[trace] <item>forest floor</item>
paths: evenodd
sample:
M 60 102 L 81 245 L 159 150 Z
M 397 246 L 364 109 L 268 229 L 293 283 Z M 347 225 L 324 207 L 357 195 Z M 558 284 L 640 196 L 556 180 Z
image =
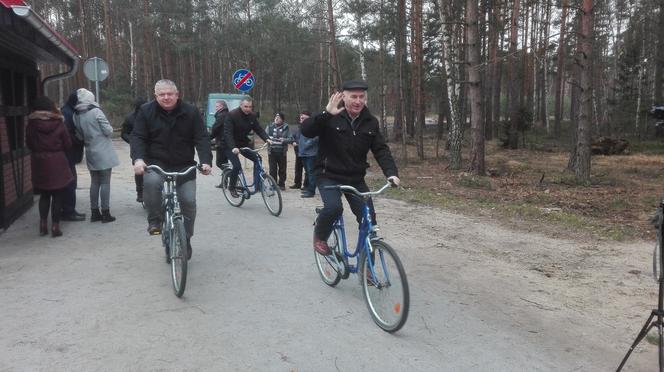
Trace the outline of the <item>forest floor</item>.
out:
M 581 185 L 576 182 L 573 173 L 566 170 L 569 152 L 563 148 L 552 145 L 532 145 L 527 149 L 510 150 L 499 148 L 496 141 L 488 141 L 486 149 L 486 176 L 475 176 L 465 171 L 468 167 L 468 149 L 463 150 L 462 171 L 449 171 L 447 159 L 443 156 L 436 159 L 431 155 L 425 160 L 417 160 L 415 146 L 408 146 L 408 163 L 403 163 L 401 145 L 390 145 L 399 163 L 399 171 L 405 187 L 398 197 L 403 200 L 441 207 L 466 214 L 489 217 L 528 231 L 537 231 L 560 237 L 562 230 L 567 236 L 572 233 L 580 236 L 595 237 L 619 241 L 627 241 L 635 239 L 654 239 L 653 228 L 650 221 L 664 193 L 664 156 L 652 150 L 634 151 L 630 154 L 592 157 L 590 185 Z M 427 154 L 435 154 L 435 147 L 431 145 L 426 150 Z

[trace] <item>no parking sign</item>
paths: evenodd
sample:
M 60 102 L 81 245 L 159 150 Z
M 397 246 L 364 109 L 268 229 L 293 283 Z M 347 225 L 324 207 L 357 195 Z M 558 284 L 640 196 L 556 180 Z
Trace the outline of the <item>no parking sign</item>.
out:
M 238 69 L 233 75 L 232 82 L 235 88 L 243 92 L 247 92 L 252 89 L 255 84 L 255 79 L 252 73 L 247 69 Z

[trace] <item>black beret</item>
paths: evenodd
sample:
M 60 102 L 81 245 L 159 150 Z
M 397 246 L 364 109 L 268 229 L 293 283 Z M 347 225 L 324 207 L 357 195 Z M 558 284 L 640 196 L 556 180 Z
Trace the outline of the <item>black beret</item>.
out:
M 368 86 L 366 82 L 362 80 L 348 80 L 350 81 L 345 81 L 342 85 L 342 90 L 368 90 Z

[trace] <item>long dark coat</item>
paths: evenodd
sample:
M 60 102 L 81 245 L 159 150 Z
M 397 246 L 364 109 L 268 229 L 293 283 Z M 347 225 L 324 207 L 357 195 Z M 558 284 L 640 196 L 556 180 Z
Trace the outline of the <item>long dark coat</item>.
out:
M 69 165 L 66 152 L 72 145 L 71 138 L 64 124 L 62 115 L 46 111 L 35 111 L 29 115 L 26 130 L 26 145 L 33 152 L 31 157 L 33 186 L 36 191 L 43 190 L 56 190 L 64 188 L 74 180 Z

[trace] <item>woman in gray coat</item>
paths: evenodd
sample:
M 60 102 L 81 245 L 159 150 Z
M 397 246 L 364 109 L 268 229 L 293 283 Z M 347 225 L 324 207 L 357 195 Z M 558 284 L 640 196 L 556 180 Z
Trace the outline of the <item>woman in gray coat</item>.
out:
M 120 164 L 111 139 L 113 128 L 95 100 L 94 94 L 86 89 L 82 88 L 77 91 L 78 100 L 73 118 L 76 129 L 76 136 L 84 141 L 86 162 L 91 176 L 90 196 L 91 222 L 101 221 L 105 223 L 114 221 L 115 217 L 110 214 L 110 181 L 112 168 Z M 99 209 L 101 200 L 101 211 Z

